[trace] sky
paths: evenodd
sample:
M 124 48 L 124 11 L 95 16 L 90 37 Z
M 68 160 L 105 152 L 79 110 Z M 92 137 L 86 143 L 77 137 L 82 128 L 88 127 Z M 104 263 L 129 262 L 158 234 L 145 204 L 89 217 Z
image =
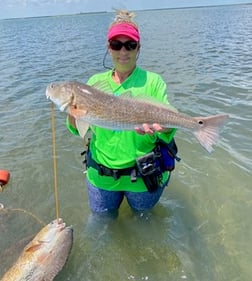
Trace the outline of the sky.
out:
M 0 0 L 0 19 L 12 18 L 45 16 L 60 15 L 91 12 L 108 11 L 113 11 L 113 9 L 121 9 L 136 10 L 149 9 L 172 8 L 192 7 L 199 6 L 224 5 L 229 4 L 252 3 L 252 0 Z

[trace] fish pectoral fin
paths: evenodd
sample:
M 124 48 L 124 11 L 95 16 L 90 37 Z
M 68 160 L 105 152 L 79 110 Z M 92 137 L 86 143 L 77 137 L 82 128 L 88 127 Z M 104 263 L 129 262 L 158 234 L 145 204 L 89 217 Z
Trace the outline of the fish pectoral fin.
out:
M 43 243 L 39 242 L 37 242 L 34 244 L 35 243 L 31 244 L 31 243 L 27 245 L 27 247 L 25 249 L 26 252 L 32 252 L 37 251 L 41 247 Z
M 86 122 L 80 119 L 76 119 L 76 126 L 81 137 L 84 138 L 89 128 L 89 124 Z

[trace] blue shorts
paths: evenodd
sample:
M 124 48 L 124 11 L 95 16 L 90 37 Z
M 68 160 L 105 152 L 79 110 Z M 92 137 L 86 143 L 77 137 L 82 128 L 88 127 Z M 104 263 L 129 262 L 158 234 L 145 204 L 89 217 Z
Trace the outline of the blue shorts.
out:
M 118 191 L 109 191 L 93 186 L 87 179 L 87 184 L 89 199 L 89 204 L 92 211 L 96 213 L 112 212 L 118 210 L 125 196 L 129 205 L 133 210 L 138 211 L 143 211 L 148 210 L 154 207 L 159 200 L 168 181 L 161 187 L 159 187 L 156 191 L 151 193 L 147 191 L 145 192 L 140 192 Z

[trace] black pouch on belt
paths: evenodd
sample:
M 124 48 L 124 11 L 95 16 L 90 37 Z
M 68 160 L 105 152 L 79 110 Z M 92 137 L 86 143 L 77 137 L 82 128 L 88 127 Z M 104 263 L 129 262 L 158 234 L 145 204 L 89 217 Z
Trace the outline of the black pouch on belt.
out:
M 149 192 L 153 192 L 156 191 L 159 185 L 159 176 L 161 175 L 161 171 L 156 160 L 155 154 L 156 153 L 152 152 L 143 156 L 136 159 L 136 160 L 138 171 L 142 178 Z

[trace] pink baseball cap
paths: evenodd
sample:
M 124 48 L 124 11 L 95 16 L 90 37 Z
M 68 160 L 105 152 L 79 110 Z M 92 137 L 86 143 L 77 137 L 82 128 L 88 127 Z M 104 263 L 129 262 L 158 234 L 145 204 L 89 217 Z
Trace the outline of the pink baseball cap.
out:
M 109 28 L 107 36 L 108 40 L 110 40 L 115 37 L 120 35 L 124 35 L 132 39 L 133 40 L 138 42 L 140 40 L 140 36 L 138 28 L 129 23 L 125 22 L 121 23 L 113 25 Z

